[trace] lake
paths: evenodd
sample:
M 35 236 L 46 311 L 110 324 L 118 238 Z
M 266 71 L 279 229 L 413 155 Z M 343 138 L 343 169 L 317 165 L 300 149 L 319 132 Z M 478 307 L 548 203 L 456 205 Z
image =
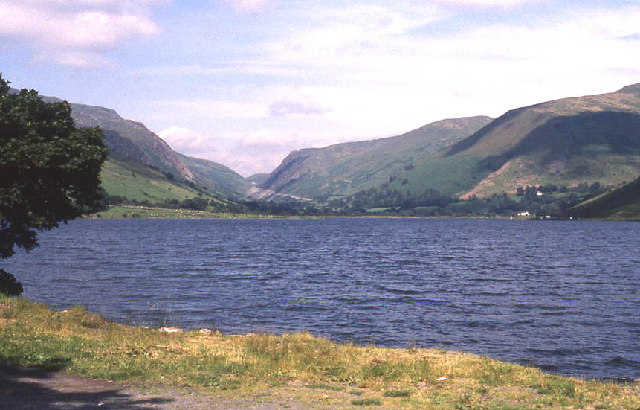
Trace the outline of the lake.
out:
M 331 218 L 327 219 L 221 220 L 83 219 L 39 235 L 41 246 L 30 253 L 19 252 L 1 266 L 24 284 L 26 296 L 60 309 L 79 304 L 119 322 L 157 326 L 166 324 L 187 328 L 211 327 L 226 333 L 268 332 L 279 333 L 303 330 L 337 341 L 398 347 L 439 347 L 491 356 L 498 359 L 537 366 L 548 372 L 591 378 L 640 378 L 640 223 L 623 222 L 448 219 Z

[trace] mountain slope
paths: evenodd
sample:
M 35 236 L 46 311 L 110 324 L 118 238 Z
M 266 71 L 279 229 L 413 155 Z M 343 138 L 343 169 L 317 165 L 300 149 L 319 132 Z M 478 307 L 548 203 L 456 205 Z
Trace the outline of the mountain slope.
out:
M 105 132 L 105 141 L 110 151 L 116 156 L 126 155 L 130 158 L 159 169 L 166 172 L 172 172 L 188 181 L 194 182 L 195 175 L 169 146 L 141 123 L 123 119 L 113 110 L 101 107 L 76 104 L 71 104 L 73 118 L 77 127 L 91 127 L 100 126 Z M 130 141 L 135 150 L 129 150 L 130 147 L 123 145 L 124 140 Z
M 549 185 L 574 187 L 583 183 L 613 186 L 635 179 L 640 173 L 640 84 L 625 87 L 616 92 L 592 96 L 568 98 L 515 109 L 492 121 L 481 116 L 457 128 L 453 134 L 438 122 L 402 136 L 363 143 L 341 144 L 326 148 L 293 152 L 261 186 L 279 192 L 321 199 L 350 195 L 373 188 L 379 192 L 409 196 L 439 194 L 469 198 L 473 196 L 486 197 L 496 194 L 515 193 L 518 187 Z
M 118 203 L 122 201 L 155 204 L 162 204 L 169 200 L 182 201 L 195 198 L 206 198 L 216 205 L 229 205 L 233 203 L 223 197 L 198 190 L 193 187 L 170 178 L 167 174 L 138 162 L 130 161 L 123 162 L 110 157 L 105 163 L 101 171 L 101 183 L 112 203 Z
M 640 220 L 640 177 L 635 180 L 618 188 L 578 205 L 569 210 L 569 214 L 573 216 L 587 218 L 605 218 L 629 220 Z
M 459 142 L 425 166 L 420 177 L 427 177 L 428 171 L 435 169 L 446 170 L 453 164 L 464 163 L 476 180 L 460 180 L 453 191 L 464 198 L 474 194 L 484 196 L 502 192 L 514 192 L 518 186 L 555 184 L 560 185 L 575 186 L 583 182 L 600 182 L 607 185 L 615 185 L 625 180 L 631 180 L 640 174 L 640 84 L 623 88 L 617 92 L 594 96 L 561 99 L 510 111 L 468 138 Z
M 326 148 L 305 149 L 291 153 L 269 177 L 260 184 L 260 188 L 288 194 L 319 199 L 324 199 L 334 196 L 343 196 L 384 184 L 405 173 L 433 153 L 460 140 L 489 123 L 491 119 L 487 117 L 466 118 L 443 120 L 420 128 L 399 136 L 369 141 L 354 142 L 334 145 Z
M 228 197 L 242 200 L 252 186 L 251 182 L 229 168 L 221 164 L 204 159 L 190 157 L 182 154 L 177 155 L 195 176 L 195 182 L 203 185 L 210 189 L 223 194 Z
M 123 119 L 113 110 L 101 107 L 78 104 L 71 104 L 74 121 L 78 127 L 101 127 L 104 132 L 106 145 L 109 149 L 109 157 L 117 161 L 120 165 L 130 163 L 135 168 L 136 164 L 143 164 L 159 171 L 177 181 L 184 180 L 191 184 L 197 185 L 222 196 L 235 199 L 243 198 L 251 184 L 238 174 L 223 165 L 206 160 L 188 157 L 172 150 L 169 145 L 139 122 Z
M 70 104 L 74 121 L 77 127 L 101 127 L 109 155 L 101 171 L 101 184 L 106 192 L 108 202 L 114 203 L 129 202 L 148 204 L 170 204 L 175 207 L 183 201 L 197 199 L 202 203 L 206 202 L 216 208 L 227 209 L 236 205 L 232 199 L 245 191 L 249 184 L 240 176 L 220 165 L 203 160 L 191 159 L 175 152 L 162 140 L 140 123 L 123 119 L 113 110 L 102 107 L 79 104 Z M 45 102 L 58 103 L 64 101 L 55 97 L 40 96 Z M 222 188 L 218 186 L 216 179 L 219 173 L 219 178 L 236 183 L 228 183 Z M 203 163 L 196 171 L 190 169 L 191 163 Z M 10 93 L 19 93 L 19 90 L 11 89 Z

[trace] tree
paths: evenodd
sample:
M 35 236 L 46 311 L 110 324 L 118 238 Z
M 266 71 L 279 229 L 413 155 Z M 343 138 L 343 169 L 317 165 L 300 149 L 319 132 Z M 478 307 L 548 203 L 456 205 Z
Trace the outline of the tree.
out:
M 0 258 L 12 257 L 17 247 L 29 250 L 37 246 L 36 230 L 49 230 L 57 227 L 60 222 L 66 223 L 84 213 L 98 209 L 102 201 L 99 173 L 107 154 L 103 141 L 102 131 L 98 128 L 76 129 L 71 116 L 71 108 L 67 102 L 47 103 L 33 90 L 23 90 L 18 93 L 10 92 L 9 83 L 0 76 Z

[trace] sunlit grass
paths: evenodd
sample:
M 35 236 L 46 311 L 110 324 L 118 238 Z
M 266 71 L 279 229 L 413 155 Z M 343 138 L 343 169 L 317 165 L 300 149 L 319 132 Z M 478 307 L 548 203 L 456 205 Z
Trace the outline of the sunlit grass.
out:
M 105 210 L 89 216 L 93 218 L 102 218 L 106 219 L 121 218 L 158 218 L 181 219 L 214 219 L 218 218 L 225 219 L 242 219 L 266 217 L 261 215 L 246 214 L 219 212 L 208 210 L 201 211 L 197 210 L 177 208 L 175 209 L 150 206 L 126 205 L 120 205 L 118 206 L 110 206 Z
M 302 401 L 330 400 L 333 407 L 378 406 L 403 408 L 466 409 L 592 408 L 633 409 L 640 407 L 640 394 L 638 386 L 571 379 L 543 373 L 538 369 L 500 362 L 476 355 L 428 349 L 395 349 L 334 343 L 302 332 L 280 336 L 257 334 L 234 336 L 217 333 L 201 334 L 196 331 L 168 334 L 152 329 L 122 325 L 110 322 L 78 306 L 59 313 L 25 299 L 0 298 L 0 364 L 38 366 L 64 370 L 81 376 L 122 381 L 161 383 L 176 386 L 203 386 L 218 394 L 232 393 L 235 397 L 248 396 L 258 390 L 274 392 L 282 390 Z

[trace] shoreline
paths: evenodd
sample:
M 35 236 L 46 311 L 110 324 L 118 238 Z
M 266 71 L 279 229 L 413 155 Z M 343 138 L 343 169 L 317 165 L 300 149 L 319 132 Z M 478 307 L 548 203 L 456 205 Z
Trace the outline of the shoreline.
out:
M 54 369 L 85 378 L 116 381 L 146 387 L 157 385 L 173 388 L 197 388 L 212 396 L 240 398 L 250 405 L 259 397 L 277 401 L 284 393 L 303 408 L 323 402 L 330 408 L 352 408 L 364 405 L 381 405 L 387 408 L 516 408 L 636 408 L 640 406 L 640 382 L 618 383 L 564 377 L 545 373 L 538 369 L 462 352 L 419 348 L 390 348 L 333 343 L 306 333 L 296 333 L 277 336 L 265 334 L 228 335 L 217 332 L 199 331 L 168 332 L 110 322 L 80 307 L 58 312 L 24 298 L 0 298 L 0 365 Z
M 201 211 L 179 208 L 165 208 L 136 205 L 119 205 L 111 207 L 109 210 L 87 215 L 83 215 L 82 219 L 230 219 L 241 219 L 245 220 L 258 219 L 262 220 L 307 219 L 326 219 L 345 218 L 356 219 L 360 218 L 401 219 L 467 219 L 490 220 L 537 221 L 591 221 L 614 222 L 640 222 L 640 219 L 632 218 L 628 219 L 612 218 L 554 218 L 536 217 L 528 218 L 508 216 L 473 216 L 413 216 L 391 215 L 373 215 L 369 214 L 357 215 L 279 215 L 238 213 L 206 211 Z

